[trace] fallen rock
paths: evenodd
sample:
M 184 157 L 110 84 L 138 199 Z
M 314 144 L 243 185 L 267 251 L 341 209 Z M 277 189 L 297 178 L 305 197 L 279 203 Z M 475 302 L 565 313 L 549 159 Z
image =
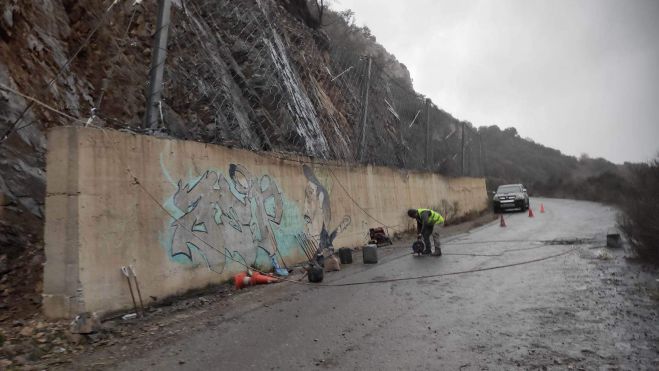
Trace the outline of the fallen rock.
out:
M 26 326 L 18 333 L 23 336 L 28 337 L 32 335 L 34 330 L 32 327 Z
M 5 343 L 1 348 L 0 346 L 0 352 L 4 357 L 11 358 L 15 356 L 20 353 L 19 351 L 21 350 L 19 346 L 14 344 Z
M 99 320 L 95 313 L 84 312 L 76 316 L 70 325 L 70 332 L 74 334 L 90 334 L 98 331 L 102 327 Z
M 79 344 L 83 341 L 84 337 L 80 334 L 72 333 L 67 333 L 66 336 L 69 342 L 73 344 Z
M 12 361 L 5 359 L 0 359 L 0 369 L 5 369 L 12 365 L 13 363 Z
M 90 333 L 86 338 L 87 340 L 96 346 L 97 345 L 104 339 L 102 335 L 98 333 Z
M 5 273 L 9 272 L 10 269 L 9 268 L 8 260 L 6 255 L 0 255 L 0 274 L 4 275 Z

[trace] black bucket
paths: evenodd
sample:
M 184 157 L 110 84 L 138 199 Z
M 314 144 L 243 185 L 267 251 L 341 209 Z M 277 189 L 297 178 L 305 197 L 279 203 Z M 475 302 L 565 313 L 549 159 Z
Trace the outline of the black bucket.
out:
M 353 262 L 352 255 L 352 250 L 349 248 L 345 247 L 339 249 L 339 253 L 340 263 L 343 264 L 350 264 Z
M 323 268 L 319 266 L 314 264 L 315 265 L 311 265 L 308 269 L 308 278 L 309 282 L 316 283 L 322 282 L 324 277 L 324 272 Z

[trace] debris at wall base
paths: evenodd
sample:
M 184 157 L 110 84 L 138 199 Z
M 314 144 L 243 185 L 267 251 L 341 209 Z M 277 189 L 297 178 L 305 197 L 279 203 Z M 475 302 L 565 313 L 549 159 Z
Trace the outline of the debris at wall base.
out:
M 73 320 L 70 325 L 70 332 L 74 334 L 90 334 L 98 331 L 101 327 L 100 321 L 95 313 L 84 312 L 76 316 Z

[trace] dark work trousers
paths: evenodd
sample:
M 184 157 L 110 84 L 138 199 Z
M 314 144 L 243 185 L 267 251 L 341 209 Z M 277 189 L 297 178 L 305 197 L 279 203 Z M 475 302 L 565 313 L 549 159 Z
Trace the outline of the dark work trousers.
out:
M 434 224 L 429 225 L 424 225 L 421 235 L 422 234 L 425 246 L 425 252 L 431 252 L 430 236 L 432 235 L 435 251 L 437 253 L 441 253 L 440 244 L 439 232 L 434 230 Z

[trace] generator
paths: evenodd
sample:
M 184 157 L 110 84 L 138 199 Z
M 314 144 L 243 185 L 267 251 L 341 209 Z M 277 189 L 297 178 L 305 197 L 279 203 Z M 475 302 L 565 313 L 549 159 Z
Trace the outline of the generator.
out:
M 370 239 L 369 244 L 374 244 L 378 246 L 378 247 L 386 245 L 391 245 L 392 243 L 391 239 L 386 232 L 381 226 L 376 228 L 370 228 L 369 233 Z

